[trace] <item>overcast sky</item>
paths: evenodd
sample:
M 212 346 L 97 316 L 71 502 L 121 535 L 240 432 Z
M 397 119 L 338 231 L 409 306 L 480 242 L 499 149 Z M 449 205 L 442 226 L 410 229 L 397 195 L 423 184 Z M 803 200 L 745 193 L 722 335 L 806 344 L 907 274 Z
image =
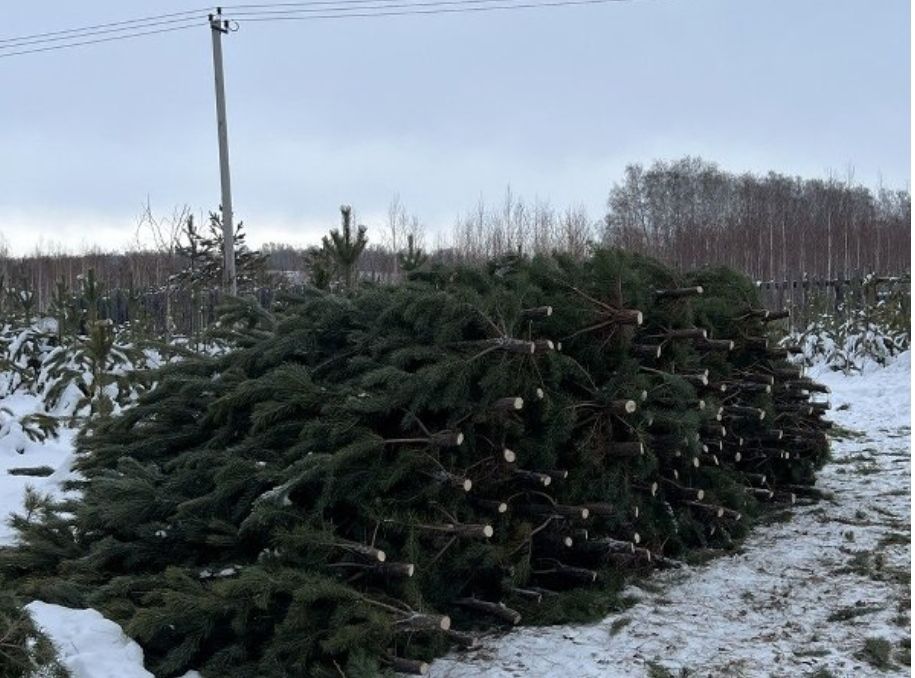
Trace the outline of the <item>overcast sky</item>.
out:
M 279 239 L 304 245 L 337 222 L 339 204 L 352 203 L 363 222 L 380 223 L 394 193 L 432 229 L 446 229 L 480 198 L 499 201 L 507 185 L 523 197 L 549 199 L 554 205 L 583 204 L 595 219 L 603 212 L 608 190 L 627 164 L 697 154 L 728 169 L 821 176 L 853 170 L 857 182 L 907 188 L 910 181 L 910 24 L 908 0 L 633 0 L 600 5 L 472 14 L 276 23 L 246 23 L 224 39 L 234 202 L 237 216 L 245 220 L 253 243 Z M 186 203 L 198 212 L 219 204 L 218 162 L 209 28 L 201 28 L 101 45 L 0 59 L 0 231 L 18 253 L 30 251 L 41 241 L 78 249 L 83 243 L 118 248 L 132 239 L 140 207 L 148 199 L 160 214 Z M 111 0 L 3 3 L 0 38 L 195 8 L 191 1 L 123 2 Z

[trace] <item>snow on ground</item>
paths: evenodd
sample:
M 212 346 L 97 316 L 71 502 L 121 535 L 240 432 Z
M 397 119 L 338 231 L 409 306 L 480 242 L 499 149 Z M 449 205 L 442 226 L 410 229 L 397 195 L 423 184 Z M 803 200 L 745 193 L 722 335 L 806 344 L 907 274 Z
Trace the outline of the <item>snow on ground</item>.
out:
M 909 669 L 897 666 L 882 673 L 857 656 L 867 638 L 882 638 L 894 644 L 910 636 L 910 507 L 910 441 L 909 394 L 910 356 L 907 352 L 887 368 L 867 367 L 863 376 L 848 377 L 828 371 L 811 374 L 832 388 L 833 421 L 855 433 L 833 443 L 833 460 L 822 472 L 816 485 L 834 496 L 813 506 L 796 507 L 790 520 L 757 528 L 739 551 L 697 567 L 659 574 L 626 591 L 640 600 L 633 607 L 593 625 L 518 629 L 507 635 L 486 637 L 480 650 L 451 655 L 434 662 L 430 674 L 436 678 L 485 678 L 574 676 L 578 678 L 680 675 L 703 676 L 806 676 L 821 668 L 833 676 L 909 675 Z M 35 601 L 27 608 L 54 643 L 73 678 L 145 678 L 151 675 L 142 665 L 142 651 L 118 626 L 92 610 L 76 610 Z M 0 400 L 0 438 L 0 513 L 19 510 L 26 484 L 44 492 L 59 491 L 59 482 L 70 473 L 74 432 L 63 428 L 58 440 L 31 442 L 13 419 L 42 409 L 39 401 L 28 395 L 16 395 Z M 42 478 L 7 475 L 7 468 L 44 465 L 56 469 L 53 475 Z M 0 528 L 0 543 L 9 543 L 13 536 L 5 525 Z
M 15 393 L 0 400 L 0 544 L 12 543 L 15 535 L 4 518 L 12 512 L 21 512 L 26 488 L 31 487 L 43 494 L 47 493 L 60 494 L 60 483 L 71 476 L 70 469 L 73 459 L 74 442 L 76 430 L 64 427 L 59 428 L 57 438 L 48 438 L 42 442 L 30 439 L 19 422 L 26 415 L 45 412 L 43 403 L 38 396 L 24 393 Z M 9 474 L 10 469 L 36 468 L 44 466 L 53 469 L 53 473 L 46 477 Z
M 910 675 L 910 668 L 897 663 L 883 672 L 858 656 L 867 638 L 881 638 L 892 643 L 891 660 L 895 660 L 900 641 L 910 638 L 910 356 L 907 351 L 886 369 L 870 365 L 861 377 L 814 369 L 810 375 L 832 387 L 832 420 L 854 433 L 833 443 L 833 461 L 822 470 L 816 486 L 834 496 L 813 506 L 796 507 L 790 520 L 758 527 L 737 552 L 697 567 L 660 574 L 626 591 L 640 599 L 634 606 L 593 625 L 518 629 L 506 635 L 486 638 L 478 651 L 452 654 L 433 663 L 430 675 L 436 678 L 576 677 L 707 676 L 789 677 L 813 675 L 842 677 Z
M 68 670 L 72 678 L 156 678 L 143 666 L 143 650 L 136 642 L 126 636 L 118 624 L 105 618 L 94 609 L 74 609 L 37 601 L 24 606 L 31 616 L 35 625 L 51 640 L 57 652 L 59 662 Z M 200 674 L 195 671 L 189 671 L 180 678 L 201 678 Z
M 26 606 L 36 626 L 51 639 L 57 651 L 60 663 L 68 669 L 75 678 L 154 678 L 152 674 L 143 668 L 143 652 L 140 646 L 125 635 L 119 625 L 105 618 L 97 611 L 90 609 L 77 610 L 35 601 Z

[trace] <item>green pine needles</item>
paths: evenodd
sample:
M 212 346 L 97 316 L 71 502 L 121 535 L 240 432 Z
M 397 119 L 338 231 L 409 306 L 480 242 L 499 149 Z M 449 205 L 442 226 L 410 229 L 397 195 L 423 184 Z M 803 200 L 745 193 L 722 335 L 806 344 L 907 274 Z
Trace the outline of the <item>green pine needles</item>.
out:
M 22 603 L 5 589 L 0 595 L 0 629 L 2 629 L 2 643 L 0 643 L 0 674 L 7 678 L 32 678 L 39 676 L 46 678 L 68 678 L 69 674 L 56 660 L 54 648 L 49 640 L 35 628 L 27 611 L 22 608 Z
M 334 282 L 345 290 L 353 290 L 357 282 L 357 266 L 359 259 L 368 243 L 365 226 L 359 225 L 354 232 L 352 207 L 343 204 L 340 208 L 341 214 L 341 228 L 331 230 L 329 234 L 322 238 L 322 247 L 311 247 L 307 253 L 307 262 L 310 270 L 311 282 L 317 289 L 329 289 Z
M 407 234 L 407 247 L 402 251 L 397 253 L 397 261 L 400 269 L 406 273 L 410 273 L 417 270 L 427 262 L 428 256 L 421 248 L 416 245 L 414 234 Z
M 451 646 L 472 644 L 472 632 L 493 626 L 592 619 L 606 613 L 625 578 L 658 567 L 675 567 L 696 548 L 729 546 L 742 535 L 764 502 L 791 503 L 825 455 L 823 407 L 810 402 L 816 388 L 769 338 L 767 317 L 744 278 L 722 270 L 681 277 L 650 259 L 606 249 L 581 262 L 563 257 L 503 258 L 483 268 L 432 266 L 413 249 L 407 283 L 391 287 L 357 286 L 354 264 L 364 238 L 344 209 L 342 230 L 325 243 L 348 295 L 316 289 L 279 299 L 272 314 L 239 301 L 222 320 L 223 331 L 235 332 L 235 350 L 167 366 L 154 376 L 158 386 L 118 416 L 98 418 L 79 441 L 82 500 L 58 504 L 40 497 L 16 522 L 22 545 L 3 554 L 2 571 L 24 597 L 99 609 L 143 645 L 148 668 L 160 677 L 177 676 L 193 668 L 208 676 L 374 676 L 389 670 L 421 672 L 428 661 Z

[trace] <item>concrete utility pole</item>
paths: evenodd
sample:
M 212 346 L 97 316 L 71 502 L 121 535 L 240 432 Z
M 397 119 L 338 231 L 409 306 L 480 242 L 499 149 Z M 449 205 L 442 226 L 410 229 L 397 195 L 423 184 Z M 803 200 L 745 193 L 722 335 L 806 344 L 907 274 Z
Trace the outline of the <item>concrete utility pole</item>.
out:
M 234 243 L 234 230 L 229 163 L 222 49 L 222 35 L 228 32 L 228 21 L 222 19 L 222 8 L 219 7 L 216 15 L 209 15 L 212 39 L 218 131 L 222 213 L 222 223 L 224 243 L 224 260 L 223 283 L 225 292 L 233 296 L 237 295 L 237 288 Z

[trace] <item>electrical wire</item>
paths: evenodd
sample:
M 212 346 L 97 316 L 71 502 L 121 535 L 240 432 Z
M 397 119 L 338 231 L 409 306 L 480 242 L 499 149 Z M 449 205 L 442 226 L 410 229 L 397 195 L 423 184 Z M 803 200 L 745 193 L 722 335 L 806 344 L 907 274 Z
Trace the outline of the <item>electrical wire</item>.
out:
M 45 37 L 79 33 L 118 26 L 129 26 L 125 30 L 144 27 L 136 25 L 168 18 L 191 15 L 206 16 L 213 8 L 200 9 L 169 13 L 113 22 L 104 23 L 76 28 L 60 30 L 8 38 L 0 38 L 0 45 L 9 43 L 13 43 Z M 75 34 L 74 38 L 84 37 Z
M 36 44 L 43 44 L 68 41 L 115 33 L 133 32 L 139 29 L 147 29 L 167 25 L 182 24 L 192 22 L 199 24 L 203 17 L 190 17 L 167 19 L 146 23 L 140 25 L 101 29 L 94 31 L 71 35 L 60 35 L 21 41 L 10 45 L 0 45 L 0 50 L 15 49 Z
M 128 39 L 139 37 L 166 33 L 189 29 L 208 24 L 207 22 L 199 23 L 160 29 L 149 31 L 137 32 L 125 35 L 112 36 L 101 38 L 58 45 L 31 48 L 31 49 L 10 52 L 0 53 L 0 59 L 35 53 L 52 51 L 82 46 Z
M 508 3 L 508 6 L 515 5 L 514 0 L 448 0 L 412 1 L 404 2 L 400 0 L 315 0 L 307 3 L 285 3 L 298 6 L 309 5 L 305 8 L 261 11 L 235 11 L 231 10 L 223 15 L 237 21 L 254 20 L 266 20 L 269 16 L 284 20 L 287 14 L 291 19 L 294 15 L 306 14 L 366 11 L 412 8 L 419 8 L 454 5 L 459 7 L 466 6 L 483 5 L 496 2 Z M 623 2 L 627 0 L 604 0 L 608 2 Z M 330 5 L 330 7 L 315 7 L 319 5 Z M 364 5 L 374 5 L 368 7 Z
M 499 5 L 477 6 L 466 6 L 478 2 L 503 2 L 507 0 L 437 0 L 429 3 L 408 3 L 401 5 L 391 5 L 387 7 L 406 7 L 388 12 L 386 7 L 348 9 L 340 7 L 323 9 L 324 14 L 267 16 L 260 15 L 246 16 L 227 15 L 240 23 L 249 22 L 299 21 L 331 19 L 387 17 L 396 16 L 448 14 L 494 11 L 508 11 L 525 9 L 606 4 L 624 2 L 628 0 L 552 0 L 544 2 L 525 2 Z M 429 9 L 414 9 L 418 6 L 427 6 L 441 4 L 461 4 L 457 7 L 436 7 Z
M 263 22 L 426 15 L 462 13 L 605 4 L 625 2 L 630 0 L 543 0 L 516 2 L 512 0 L 439 0 L 419 1 L 387 0 L 309 0 L 299 2 L 234 4 L 221 7 L 223 19 L 239 22 Z M 208 24 L 207 15 L 214 13 L 212 8 L 199 8 L 126 20 L 0 39 L 0 59 L 18 56 L 174 32 Z

